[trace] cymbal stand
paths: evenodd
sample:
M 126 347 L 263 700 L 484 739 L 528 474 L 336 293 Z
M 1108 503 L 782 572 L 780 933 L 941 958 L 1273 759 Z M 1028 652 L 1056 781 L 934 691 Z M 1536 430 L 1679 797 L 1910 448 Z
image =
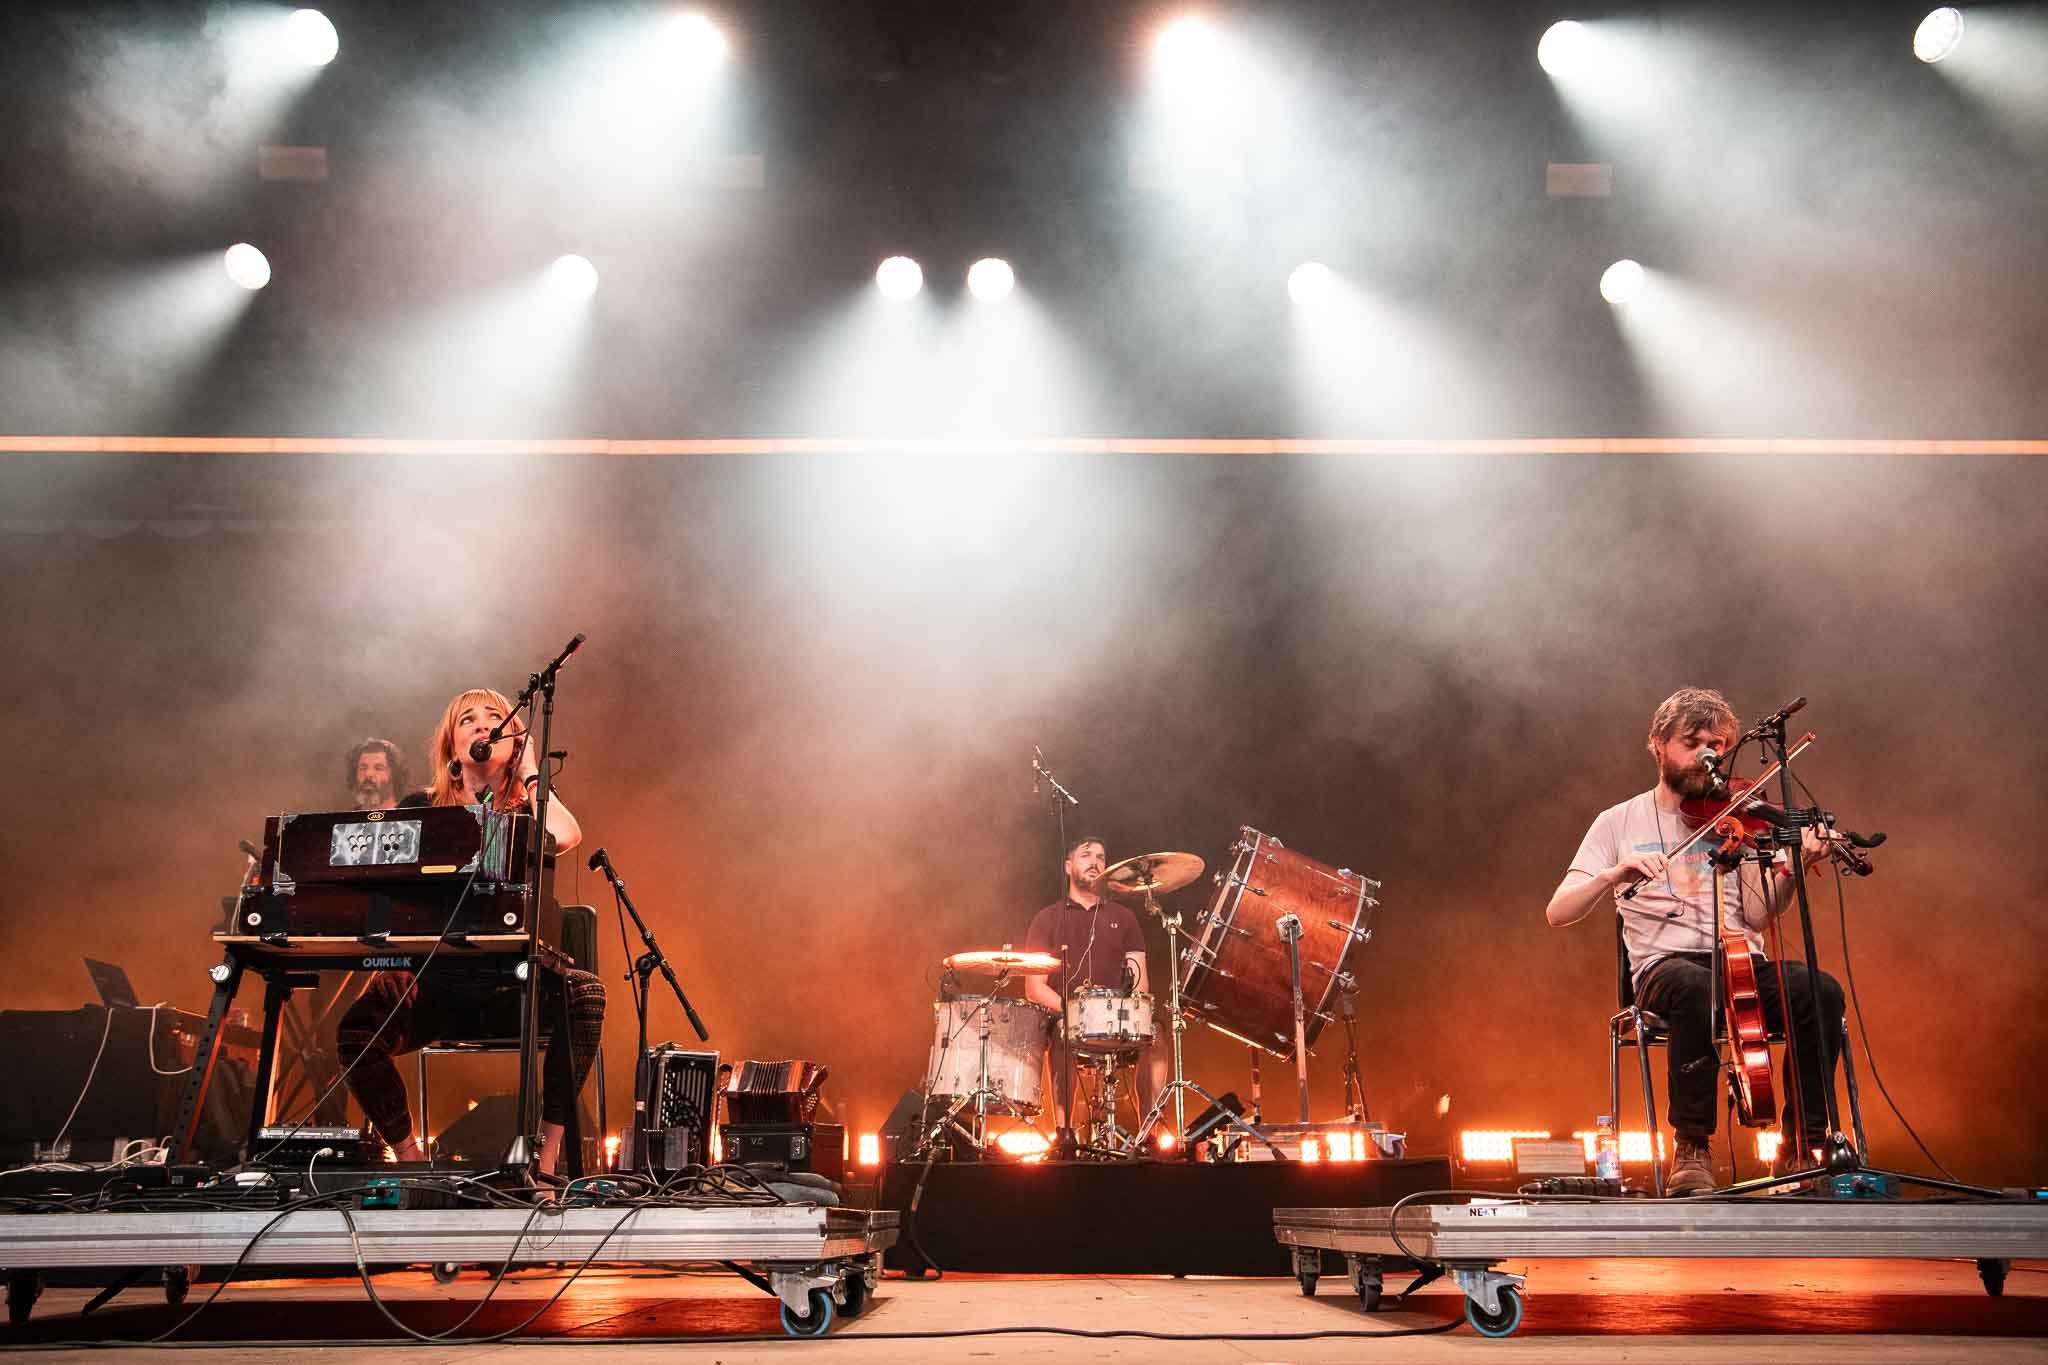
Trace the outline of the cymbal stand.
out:
M 986 1148 L 986 1121 L 991 1098 L 1008 1111 L 1009 1100 L 989 1085 L 988 1055 L 992 1024 L 990 1015 L 993 995 L 983 998 L 977 1008 L 979 1016 L 979 1061 L 975 1090 L 956 1097 L 945 1112 L 922 1134 L 912 1154 L 932 1152 L 942 1133 L 951 1128 L 980 1151 Z M 974 1107 L 972 1129 L 962 1127 L 957 1121 L 970 1104 Z M 925 1091 L 927 1112 L 931 1097 L 930 1086 L 938 1071 L 934 1066 L 934 1076 L 927 1078 Z M 1006 980 L 1005 976 L 998 979 L 998 988 Z
M 1179 910 L 1162 910 L 1149 887 L 1145 895 L 1145 910 L 1159 917 L 1169 933 L 1169 978 L 1171 1041 L 1171 1082 L 1157 1097 L 1132 1140 L 1130 1150 L 1133 1156 L 1141 1152 L 1145 1140 L 1162 1118 L 1170 1096 L 1175 1112 L 1174 1137 L 1185 1144 L 1184 1091 L 1193 1091 L 1225 1116 L 1224 1123 L 1265 1144 L 1278 1160 L 1287 1160 L 1285 1153 L 1265 1134 L 1230 1111 L 1202 1086 L 1184 1078 L 1182 1035 L 1186 1025 L 1181 1002 L 1179 971 L 1181 952 L 1178 941 L 1182 919 Z

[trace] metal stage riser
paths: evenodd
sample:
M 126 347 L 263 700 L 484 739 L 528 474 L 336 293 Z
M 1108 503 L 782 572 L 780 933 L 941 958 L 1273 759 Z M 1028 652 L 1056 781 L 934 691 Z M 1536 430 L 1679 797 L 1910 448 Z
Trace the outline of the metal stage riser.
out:
M 1351 1163 L 1250 1162 L 1215 1165 L 1171 1161 L 1126 1163 L 936 1163 L 932 1168 L 916 1213 L 884 1262 L 893 1269 L 925 1269 L 927 1253 L 940 1269 L 982 1273 L 1290 1275 L 1292 1254 L 1273 1240 L 1274 1210 L 1311 1201 L 1378 1204 L 1449 1183 L 1448 1159 L 1422 1158 Z M 924 1167 L 902 1162 L 886 1169 L 880 1194 L 883 1209 L 906 1210 Z
M 367 1263 L 471 1262 L 523 1264 L 582 1260 L 594 1254 L 604 1262 L 744 1261 L 757 1263 L 822 1261 L 863 1256 L 892 1246 L 899 1229 L 895 1213 L 794 1206 L 785 1208 L 713 1209 L 644 1208 L 626 1219 L 622 1208 L 586 1208 L 533 1216 L 515 1209 L 377 1210 L 350 1213 Z M 0 1218 L 0 1264 L 12 1269 L 233 1263 L 276 1213 L 196 1211 L 192 1212 L 23 1214 Z M 302 1210 L 286 1215 L 249 1253 L 245 1265 L 353 1265 L 355 1255 L 342 1214 L 331 1210 Z
M 2048 1257 L 2048 1203 L 1894 1203 L 1756 1198 L 1724 1203 L 1669 1201 L 1588 1205 L 1502 1204 L 1403 1208 L 1399 1224 L 1402 1242 L 1421 1257 L 1446 1261 L 1593 1258 L 1903 1258 L 2026 1259 Z M 1389 1233 L 1387 1208 L 1280 1208 L 1274 1214 L 1274 1234 L 1284 1245 L 1390 1257 L 1403 1255 Z

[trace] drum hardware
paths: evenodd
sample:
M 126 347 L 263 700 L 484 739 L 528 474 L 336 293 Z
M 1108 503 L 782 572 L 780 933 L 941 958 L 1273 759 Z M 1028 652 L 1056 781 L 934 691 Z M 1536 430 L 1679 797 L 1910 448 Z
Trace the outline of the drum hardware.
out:
M 1343 1093 L 1346 1112 L 1355 1123 L 1370 1123 L 1370 1117 L 1357 1055 L 1356 1036 L 1356 978 L 1347 972 L 1339 975 L 1340 1006 L 1347 1045 L 1343 1071 Z
M 1372 935 L 1370 929 L 1362 929 L 1344 925 L 1335 919 L 1326 921 L 1329 927 L 1349 936 L 1353 942 L 1362 944 L 1370 941 Z
M 1299 1121 L 1309 1123 L 1309 1091 L 1305 1012 L 1302 990 L 1300 947 L 1303 925 L 1298 915 L 1288 914 L 1277 918 L 1274 927 L 1286 945 L 1289 963 L 1294 1031 L 1294 1046 L 1299 1096 Z
M 1174 1108 L 1174 1133 L 1185 1151 L 1184 1135 L 1186 1130 L 1184 1092 L 1191 1090 L 1209 1102 L 1212 1108 L 1221 1108 L 1214 1096 L 1185 1077 L 1181 1036 L 1186 1026 L 1178 971 L 1169 976 L 1170 1004 L 1171 1079 L 1131 1137 L 1128 1150 L 1133 1156 L 1142 1152 L 1145 1140 L 1162 1118 L 1170 1097 Z M 1166 883 L 1170 875 L 1187 874 L 1173 889 L 1190 884 L 1202 873 L 1202 861 L 1192 854 L 1154 854 L 1127 860 L 1116 867 L 1120 868 L 1136 864 L 1146 869 L 1142 887 L 1143 909 L 1161 920 L 1169 936 L 1169 963 L 1179 962 L 1181 955 L 1179 936 L 1182 919 L 1178 910 L 1163 910 L 1156 899 L 1157 887 Z M 1259 1130 L 1232 1116 L 1226 1120 L 1267 1145 L 1274 1146 Z M 1131 887 L 1110 889 L 1129 896 Z

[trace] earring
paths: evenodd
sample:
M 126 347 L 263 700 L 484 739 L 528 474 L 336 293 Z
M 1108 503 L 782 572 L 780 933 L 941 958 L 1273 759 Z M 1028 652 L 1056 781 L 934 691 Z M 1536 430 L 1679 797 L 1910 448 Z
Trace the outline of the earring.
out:
M 450 778 L 454 780 L 459 780 L 461 775 L 461 766 L 459 760 L 455 759 L 451 759 L 448 765 L 448 770 Z

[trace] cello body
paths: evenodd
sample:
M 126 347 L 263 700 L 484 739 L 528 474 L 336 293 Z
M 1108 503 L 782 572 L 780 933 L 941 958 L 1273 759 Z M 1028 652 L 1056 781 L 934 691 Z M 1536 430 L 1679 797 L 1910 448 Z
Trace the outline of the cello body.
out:
M 1738 1122 L 1749 1127 L 1766 1127 L 1777 1121 L 1778 1107 L 1768 1032 L 1753 954 L 1745 934 L 1727 924 L 1720 878 L 1721 858 L 1730 852 L 1728 841 L 1716 853 L 1714 879 L 1714 915 L 1721 953 L 1722 1010 L 1731 1050 Z M 1716 821 L 1715 835 L 1734 843 L 1734 855 L 1739 859 L 1741 827 L 1731 815 Z M 1732 831 L 1719 828 L 1723 823 L 1734 827 Z

